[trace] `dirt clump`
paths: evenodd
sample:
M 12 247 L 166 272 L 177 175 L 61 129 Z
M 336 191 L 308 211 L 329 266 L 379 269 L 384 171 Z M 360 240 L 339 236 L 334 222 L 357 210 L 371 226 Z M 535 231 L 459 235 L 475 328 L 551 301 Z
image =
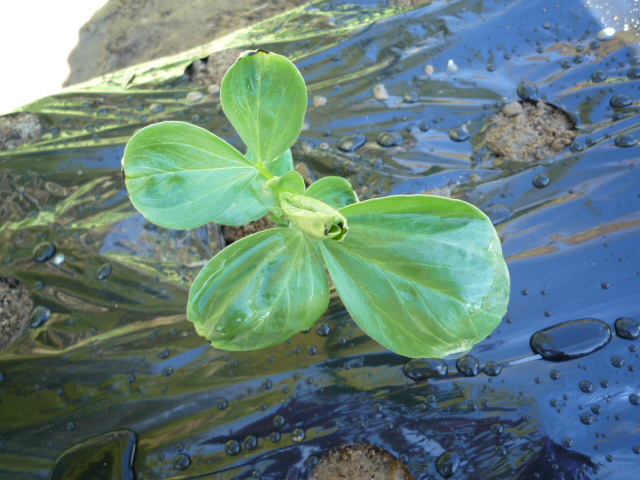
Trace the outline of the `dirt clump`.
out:
M 222 233 L 225 243 L 227 246 L 236 241 L 255 233 L 278 226 L 274 222 L 265 217 L 259 219 L 242 226 L 229 226 L 225 225 L 221 226 Z
M 33 308 L 33 303 L 29 296 L 28 288 L 17 279 L 12 277 L 0 277 L 0 350 L 5 349 L 22 335 L 28 325 L 31 312 Z
M 43 135 L 44 127 L 38 116 L 32 113 L 24 112 L 0 116 L 0 151 L 12 150 L 22 145 L 36 141 Z
M 520 101 L 507 104 L 492 119 L 481 133 L 482 138 L 475 148 L 476 152 L 486 148 L 499 159 L 515 162 L 535 162 L 560 152 L 572 143 L 578 133 L 576 126 L 568 114 L 556 106 L 540 101 Z
M 240 49 L 230 49 L 218 52 L 213 56 L 204 58 L 196 61 L 188 66 L 185 73 L 192 84 L 209 88 L 209 93 L 214 94 L 219 93 L 219 87 L 226 72 L 235 62 L 243 51 Z
M 391 453 L 384 449 L 375 445 L 366 443 L 356 443 L 342 446 L 332 450 L 318 462 L 308 480 L 338 480 L 342 479 L 357 480 L 414 480 L 414 477 L 403 463 Z

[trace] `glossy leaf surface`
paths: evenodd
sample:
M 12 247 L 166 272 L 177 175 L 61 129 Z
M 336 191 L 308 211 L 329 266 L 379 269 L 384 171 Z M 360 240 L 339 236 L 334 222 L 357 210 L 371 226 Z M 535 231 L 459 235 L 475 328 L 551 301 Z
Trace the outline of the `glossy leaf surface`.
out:
M 215 218 L 215 222 L 224 225 L 241 226 L 263 217 L 269 212 L 269 208 L 262 204 L 258 198 L 257 192 L 261 190 L 266 180 L 260 174 L 251 183 L 248 188 L 243 189 L 238 196 L 233 204 L 223 213 L 219 216 Z M 283 155 L 269 165 L 270 173 L 275 176 L 282 176 L 293 170 L 293 163 L 291 151 L 287 150 Z M 251 153 L 247 153 L 247 158 L 251 161 L 255 161 Z
M 497 327 L 506 311 L 509 297 L 509 273 L 501 252 L 500 241 L 489 219 L 478 209 L 464 202 L 440 197 L 417 195 L 375 199 L 351 205 L 340 210 L 349 222 L 349 233 L 342 242 L 323 241 L 319 244 L 334 283 L 348 311 L 365 332 L 387 348 L 406 356 L 416 358 L 440 357 L 468 350 Z
M 225 141 L 206 130 L 191 124 L 171 121 L 154 124 L 140 130 L 131 138 L 126 147 L 123 160 L 126 187 L 134 206 L 151 222 L 164 227 L 176 229 L 190 229 L 206 224 L 225 212 L 234 202 L 240 194 L 258 175 L 256 168 L 239 152 Z
M 307 105 L 307 93 L 304 79 L 294 64 L 283 56 L 258 50 L 243 53 L 226 74 L 221 84 L 221 102 L 226 115 L 258 162 L 270 169 L 269 164 L 286 152 L 293 144 L 301 132 Z
M 292 228 L 275 228 L 260 232 L 235 242 L 216 255 L 202 270 L 192 285 L 188 306 L 188 317 L 195 325 L 196 330 L 216 347 L 227 350 L 252 350 L 279 343 L 299 331 L 310 328 L 328 306 L 329 295 L 328 280 L 321 256 L 315 244 L 307 240 L 301 232 Z
M 358 202 L 358 197 L 350 183 L 345 178 L 334 176 L 328 176 L 320 179 L 315 182 L 306 189 L 305 194 L 306 195 L 321 201 L 336 209 L 339 209 L 348 205 Z

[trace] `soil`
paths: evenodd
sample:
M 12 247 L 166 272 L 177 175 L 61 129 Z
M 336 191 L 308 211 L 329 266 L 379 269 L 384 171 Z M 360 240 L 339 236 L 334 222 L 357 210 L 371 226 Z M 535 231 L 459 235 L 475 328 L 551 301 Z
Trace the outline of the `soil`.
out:
M 209 93 L 213 95 L 219 92 L 219 86 L 225 73 L 235 62 L 242 51 L 241 49 L 231 49 L 222 51 L 216 53 L 214 61 L 210 61 L 211 57 L 204 58 L 196 61 L 187 67 L 186 73 L 191 83 L 198 86 L 208 87 Z
M 229 226 L 223 225 L 221 228 L 224 240 L 227 246 L 236 241 L 255 233 L 272 228 L 277 226 L 274 222 L 265 217 L 262 218 L 243 226 Z
M 341 479 L 358 480 L 414 480 L 413 476 L 404 464 L 387 450 L 372 444 L 362 443 L 340 446 L 331 451 L 318 462 L 308 480 L 337 480 Z
M 20 113 L 0 116 L 0 151 L 12 150 L 24 144 L 38 140 L 41 136 L 44 130 L 44 126 L 37 115 L 30 113 L 22 112 Z
M 29 296 L 28 288 L 18 280 L 11 277 L 0 277 L 0 350 L 5 349 L 22 335 L 27 328 L 31 312 L 33 308 L 33 303 Z
M 476 153 L 487 147 L 498 159 L 516 162 L 534 162 L 559 153 L 572 143 L 578 133 L 575 124 L 565 112 L 556 106 L 540 101 L 521 101 L 508 104 L 497 114 L 493 118 L 483 130 L 484 136 L 475 149 Z
M 241 28 L 251 25 L 309 2 L 308 0 L 237 0 L 230 2 L 203 0 L 186 0 L 178 3 L 173 0 L 110 0 L 80 30 L 78 44 L 69 56 L 70 74 L 63 86 L 76 84 L 104 74 L 155 59 L 174 54 L 205 44 Z

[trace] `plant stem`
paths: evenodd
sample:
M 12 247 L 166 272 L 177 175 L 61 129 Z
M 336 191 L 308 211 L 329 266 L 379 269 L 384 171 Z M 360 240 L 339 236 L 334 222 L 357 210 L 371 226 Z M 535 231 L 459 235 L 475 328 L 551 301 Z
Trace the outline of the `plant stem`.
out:
M 274 178 L 274 175 L 266 168 L 262 162 L 257 162 L 255 165 L 258 170 L 263 177 L 267 180 Z

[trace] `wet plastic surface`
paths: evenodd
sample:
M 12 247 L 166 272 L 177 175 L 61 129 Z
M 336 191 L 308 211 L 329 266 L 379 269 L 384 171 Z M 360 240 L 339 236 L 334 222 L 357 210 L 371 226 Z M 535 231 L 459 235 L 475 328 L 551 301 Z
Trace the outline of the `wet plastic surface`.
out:
M 26 109 L 40 115 L 49 130 L 40 141 L 0 155 L 3 223 L 0 227 L 0 275 L 16 276 L 30 288 L 35 304 L 51 313 L 0 358 L 0 477 L 19 480 L 47 478 L 57 458 L 66 450 L 102 435 L 131 429 L 138 437 L 133 470 L 136 479 L 304 479 L 319 456 L 342 443 L 368 441 L 402 458 L 417 479 L 627 479 L 635 477 L 640 456 L 640 386 L 637 323 L 640 319 L 640 180 L 638 170 L 638 77 L 637 25 L 603 24 L 588 10 L 545 1 L 493 2 L 462 0 L 416 7 L 379 9 L 377 2 L 319 3 L 264 28 L 258 36 L 237 37 L 231 46 L 256 46 L 287 55 L 299 65 L 309 87 L 308 125 L 293 154 L 312 176 L 344 175 L 357 186 L 360 197 L 445 189 L 489 212 L 502 238 L 514 286 L 508 316 L 494 333 L 462 360 L 416 363 L 386 351 L 356 328 L 335 295 L 328 311 L 311 331 L 264 351 L 230 353 L 214 350 L 196 333 L 184 314 L 189 283 L 220 245 L 220 231 L 213 225 L 179 233 L 152 226 L 134 211 L 123 188 L 119 165 L 125 141 L 137 127 L 165 119 L 189 120 L 239 144 L 219 109 L 218 98 L 176 76 L 191 60 L 179 57 L 170 65 L 152 65 L 34 103 Z M 471 161 L 476 132 L 502 105 L 518 100 L 517 87 L 523 81 L 535 83 L 540 99 L 564 109 L 575 119 L 580 133 L 569 149 L 551 159 L 525 166 Z M 546 360 L 532 350 L 532 337 L 540 330 L 582 319 L 600 319 L 609 329 L 589 321 L 571 323 L 552 347 L 569 353 Z M 613 36 L 601 32 L 606 25 L 619 28 Z

